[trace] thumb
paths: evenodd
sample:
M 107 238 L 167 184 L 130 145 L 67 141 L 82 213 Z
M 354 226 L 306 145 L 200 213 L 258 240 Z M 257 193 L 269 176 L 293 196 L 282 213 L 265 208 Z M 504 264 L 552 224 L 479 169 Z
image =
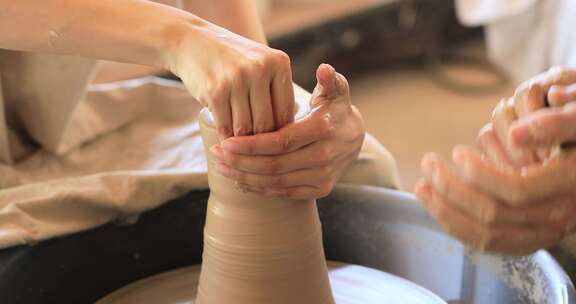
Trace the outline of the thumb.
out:
M 316 72 L 317 84 L 314 90 L 311 102 L 311 106 L 314 107 L 323 102 L 329 100 L 333 100 L 341 96 L 346 97 L 349 95 L 348 83 L 346 79 L 336 71 L 333 67 L 328 64 L 321 64 L 318 68 Z
M 337 94 L 337 85 L 336 72 L 334 68 L 328 64 L 321 64 L 318 68 L 316 72 L 317 84 L 317 92 L 318 96 L 322 96 L 330 99 L 335 97 Z

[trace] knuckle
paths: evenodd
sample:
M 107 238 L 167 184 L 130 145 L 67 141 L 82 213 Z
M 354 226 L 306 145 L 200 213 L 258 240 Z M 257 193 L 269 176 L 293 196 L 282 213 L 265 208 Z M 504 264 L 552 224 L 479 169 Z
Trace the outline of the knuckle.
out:
M 264 77 L 266 68 L 266 65 L 264 61 L 260 59 L 253 59 L 250 64 L 249 71 L 253 78 L 260 79 Z
M 214 85 L 210 90 L 209 88 L 208 97 L 212 103 L 219 104 L 227 102 L 226 97 L 225 99 L 226 91 L 226 85 L 223 81 L 217 85 Z
M 249 72 L 249 68 L 247 64 L 241 64 L 233 68 L 229 73 L 229 81 L 237 85 L 239 84 L 243 84 L 247 81 L 245 79 Z
M 276 50 L 274 53 L 274 57 L 276 61 L 285 66 L 290 66 L 290 58 L 287 53 L 284 52 L 279 50 Z

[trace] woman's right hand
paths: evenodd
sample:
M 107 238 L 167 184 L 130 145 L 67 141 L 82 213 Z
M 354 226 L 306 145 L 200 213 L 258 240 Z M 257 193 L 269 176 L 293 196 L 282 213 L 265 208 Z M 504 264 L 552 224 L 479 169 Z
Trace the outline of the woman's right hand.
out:
M 221 140 L 232 136 L 256 134 L 273 131 L 292 121 L 294 114 L 294 96 L 290 63 L 289 57 L 283 52 L 233 33 L 223 28 L 209 24 L 194 25 L 190 31 L 185 33 L 165 59 L 168 69 L 180 77 L 194 98 L 211 110 Z

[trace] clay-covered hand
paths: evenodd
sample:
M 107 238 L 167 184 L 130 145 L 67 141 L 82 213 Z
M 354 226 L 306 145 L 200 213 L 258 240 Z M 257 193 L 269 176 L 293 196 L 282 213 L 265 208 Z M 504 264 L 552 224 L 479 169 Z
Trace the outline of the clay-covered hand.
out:
M 185 35 L 166 57 L 166 65 L 168 69 L 181 78 L 189 91 L 201 104 L 208 107 L 212 113 L 221 140 L 232 136 L 256 134 L 276 130 L 293 120 L 294 95 L 289 57 L 283 52 L 243 37 L 215 25 L 206 25 L 201 30 Z
M 233 137 L 210 149 L 219 161 L 217 168 L 220 173 L 237 181 L 239 186 L 249 191 L 271 196 L 279 196 L 300 199 L 313 199 L 328 195 L 346 168 L 357 159 L 364 138 L 365 130 L 363 120 L 358 110 L 351 104 L 347 80 L 330 66 L 323 63 L 317 70 L 318 85 L 314 91 L 311 101 L 312 112 L 301 120 L 289 124 L 275 132 L 243 137 Z

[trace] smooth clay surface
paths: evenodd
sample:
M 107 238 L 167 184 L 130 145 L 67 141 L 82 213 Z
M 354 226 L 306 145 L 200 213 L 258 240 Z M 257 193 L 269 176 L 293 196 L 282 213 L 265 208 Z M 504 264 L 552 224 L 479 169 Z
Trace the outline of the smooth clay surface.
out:
M 335 262 L 328 262 L 330 283 L 337 304 L 445 304 L 445 302 L 429 291 L 409 281 L 375 269 Z M 120 289 L 96 303 L 98 304 L 195 304 L 200 272 L 200 264 L 157 275 L 137 282 Z
M 208 163 L 208 179 L 210 190 L 204 233 L 203 260 L 195 304 L 292 304 L 296 303 L 323 304 L 333 304 L 334 301 L 330 287 L 322 242 L 322 232 L 315 201 L 268 197 L 242 190 L 234 181 L 219 174 L 214 168 L 217 161 L 209 151 L 210 147 L 218 144 L 216 130 L 210 118 L 210 114 L 205 108 L 200 114 L 200 125 Z

